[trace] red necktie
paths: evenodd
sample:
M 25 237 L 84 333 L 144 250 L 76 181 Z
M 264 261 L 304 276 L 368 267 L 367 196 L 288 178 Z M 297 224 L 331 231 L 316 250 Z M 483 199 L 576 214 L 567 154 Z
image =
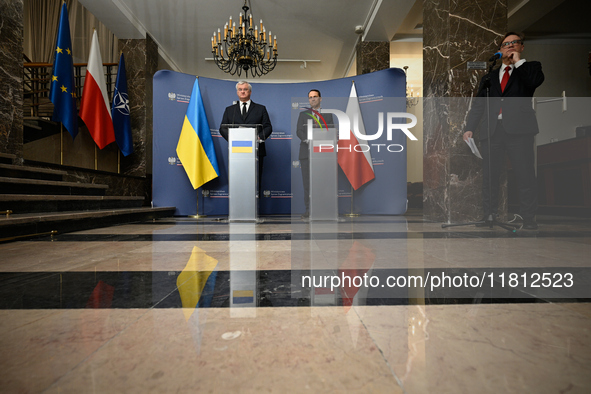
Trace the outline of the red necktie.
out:
M 501 88 L 504 93 L 504 91 L 506 86 L 509 80 L 510 75 L 509 72 L 511 69 L 511 67 L 509 65 L 507 68 L 506 66 L 501 82 Z M 502 114 L 502 109 L 501 107 L 499 114 Z
M 504 74 L 501 81 L 501 88 L 503 92 L 509 80 L 511 67 L 509 66 L 505 68 Z

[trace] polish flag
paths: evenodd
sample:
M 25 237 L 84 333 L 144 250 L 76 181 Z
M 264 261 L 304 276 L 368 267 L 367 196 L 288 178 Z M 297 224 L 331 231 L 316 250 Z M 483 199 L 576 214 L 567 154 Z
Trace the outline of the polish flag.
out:
M 115 141 L 115 137 L 110 108 L 106 87 L 102 59 L 100 53 L 98 38 L 96 30 L 93 35 L 82 96 L 80 110 L 80 116 L 86 125 L 92 137 L 99 148 L 102 149 L 109 144 Z
M 354 190 L 356 190 L 366 183 L 375 178 L 371 155 L 367 146 L 361 147 L 357 138 L 353 132 L 349 129 L 349 139 L 339 139 L 338 144 L 338 163 L 349 181 Z M 358 134 L 366 135 L 361 113 L 357 94 L 354 82 L 351 89 L 349 101 L 347 106 L 346 113 L 350 121 L 351 128 L 355 127 Z M 366 144 L 363 140 L 361 143 Z

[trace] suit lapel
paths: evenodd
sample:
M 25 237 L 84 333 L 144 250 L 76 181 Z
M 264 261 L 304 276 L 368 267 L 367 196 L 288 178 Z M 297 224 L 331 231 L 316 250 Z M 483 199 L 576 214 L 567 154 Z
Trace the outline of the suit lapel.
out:
M 248 111 L 246 116 L 244 116 L 242 114 L 242 105 L 241 101 L 238 101 L 237 105 L 236 103 L 237 109 L 237 111 L 242 120 L 242 122 L 240 123 L 245 124 L 246 122 L 246 118 L 248 113 Z
M 503 93 L 507 93 L 511 91 L 511 88 L 515 79 L 515 74 L 514 76 L 515 69 L 514 64 L 512 67 L 513 69 L 507 82 L 507 84 Z
M 497 96 L 502 96 L 503 93 L 501 88 L 499 75 L 501 67 L 499 67 L 493 71 L 492 81 L 492 85 L 495 90 L 496 90 L 496 94 L 495 94 L 490 95 L 494 97 Z
M 255 105 L 255 104 L 252 100 L 249 106 L 244 120 L 245 120 L 245 123 L 247 119 L 248 119 L 252 112 Z

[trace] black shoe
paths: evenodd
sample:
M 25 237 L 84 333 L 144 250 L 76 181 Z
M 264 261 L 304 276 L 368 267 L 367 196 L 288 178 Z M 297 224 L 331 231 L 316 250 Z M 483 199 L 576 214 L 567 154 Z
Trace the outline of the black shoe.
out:
M 535 219 L 524 219 L 523 226 L 522 228 L 528 230 L 536 230 L 538 229 L 538 225 Z

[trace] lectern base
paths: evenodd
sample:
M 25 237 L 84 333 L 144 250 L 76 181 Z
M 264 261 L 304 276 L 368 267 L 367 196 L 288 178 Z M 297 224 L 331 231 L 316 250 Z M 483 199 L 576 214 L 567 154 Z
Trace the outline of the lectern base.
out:
M 315 219 L 311 217 L 308 217 L 300 219 L 305 222 L 316 222 L 314 223 L 321 222 L 343 222 L 347 221 L 345 219 L 341 217 L 333 218 L 329 218 L 321 219 L 323 218 Z

